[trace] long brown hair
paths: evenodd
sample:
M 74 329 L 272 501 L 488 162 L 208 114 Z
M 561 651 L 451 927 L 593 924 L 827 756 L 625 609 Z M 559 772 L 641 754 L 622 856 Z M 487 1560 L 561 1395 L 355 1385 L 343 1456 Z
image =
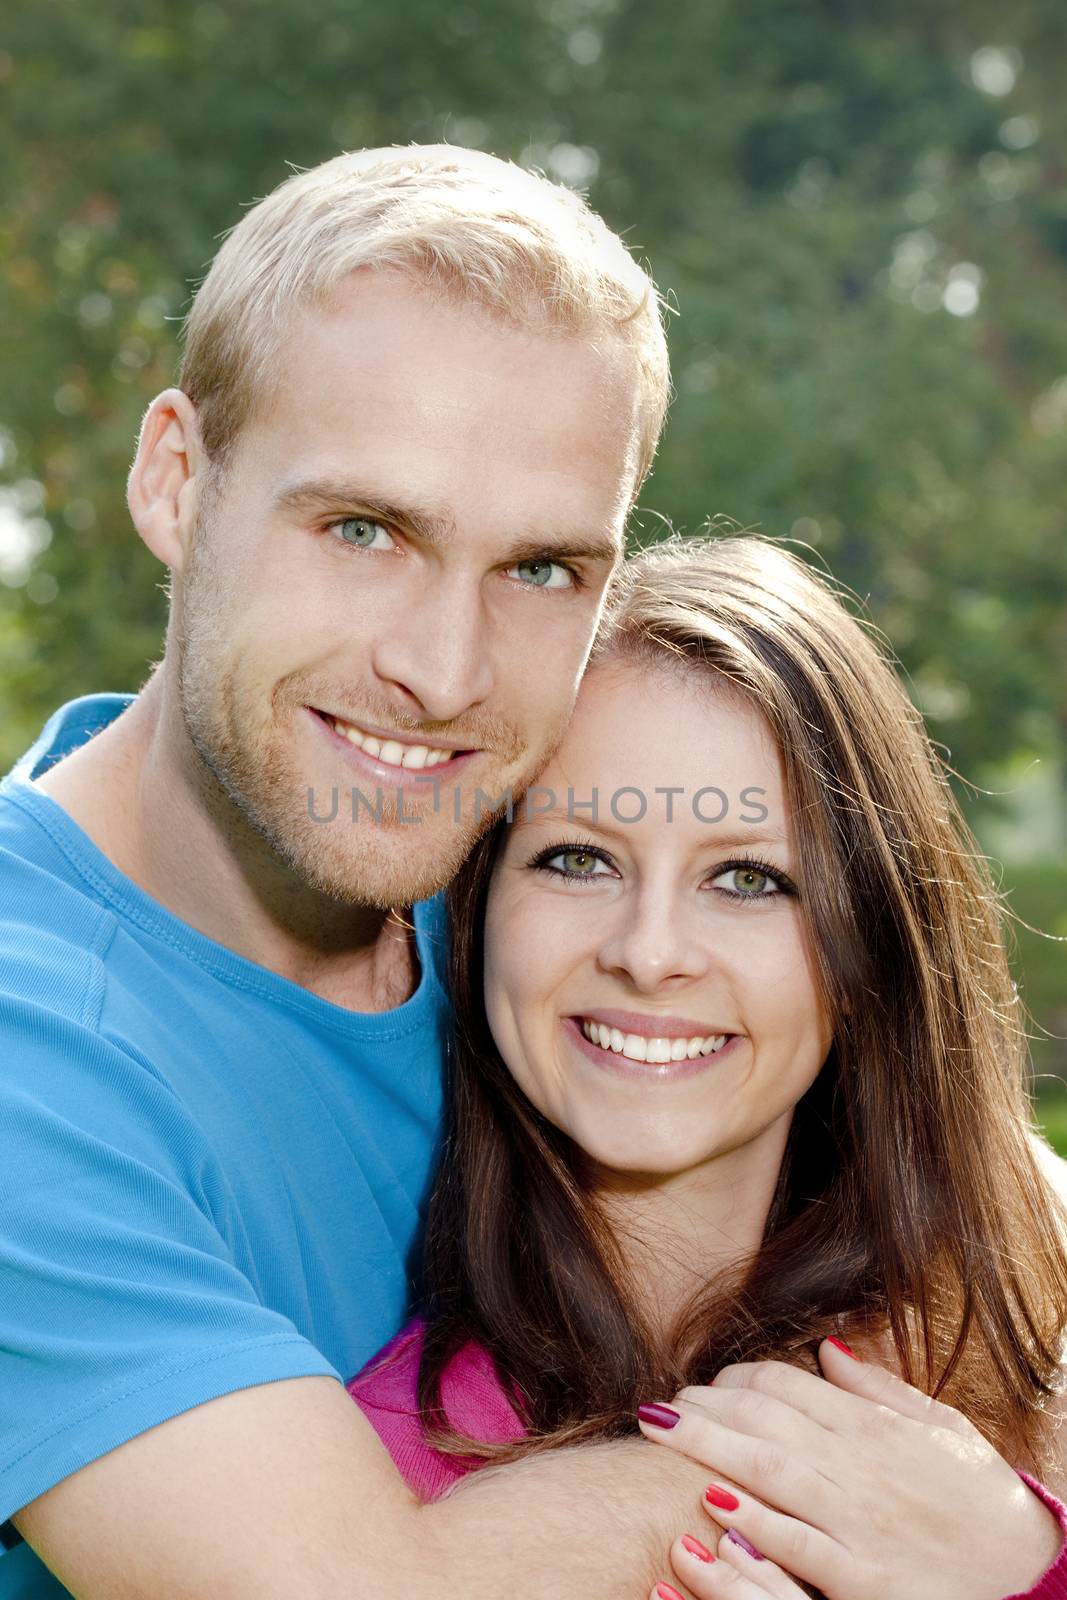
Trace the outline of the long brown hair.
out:
M 963 1410 L 1017 1464 L 1040 1464 L 1044 1405 L 1059 1367 L 1067 1307 L 1064 1219 L 1033 1150 L 1025 1026 L 1005 954 L 1005 912 L 924 728 L 875 633 L 853 617 L 828 580 L 766 538 L 670 539 L 628 561 L 604 625 L 598 655 L 683 660 L 696 672 L 721 675 L 753 698 L 780 745 L 795 824 L 802 912 L 835 1038 L 818 1079 L 797 1106 L 762 1245 L 740 1274 L 708 1283 L 667 1337 L 646 1325 L 580 1150 L 531 1106 L 503 1064 L 487 1026 L 482 989 L 484 908 L 502 826 L 481 842 L 450 890 L 452 994 L 456 1016 L 447 1140 L 431 1204 L 425 1263 L 429 1313 L 418 1397 L 435 1439 L 445 1447 L 494 1457 L 450 1433 L 440 1402 L 440 1379 L 453 1353 L 470 1338 L 483 1344 L 519 1405 L 531 1438 L 516 1451 L 633 1432 L 635 1404 L 711 1380 L 726 1363 L 771 1357 L 809 1363 L 814 1342 L 834 1329 L 859 1342 L 890 1337 L 904 1377 Z

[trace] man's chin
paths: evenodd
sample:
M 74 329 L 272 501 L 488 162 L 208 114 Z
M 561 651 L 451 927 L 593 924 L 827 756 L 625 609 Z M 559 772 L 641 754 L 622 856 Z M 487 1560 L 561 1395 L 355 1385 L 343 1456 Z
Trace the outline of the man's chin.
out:
M 317 836 L 301 839 L 301 849 L 290 853 L 290 863 L 307 883 L 336 902 L 386 911 L 430 898 L 448 885 L 473 847 L 482 828 L 466 833 L 452 829 L 419 839 L 418 825 L 408 825 L 401 836 L 399 827 L 367 828 L 355 849 L 330 849 L 330 840 Z

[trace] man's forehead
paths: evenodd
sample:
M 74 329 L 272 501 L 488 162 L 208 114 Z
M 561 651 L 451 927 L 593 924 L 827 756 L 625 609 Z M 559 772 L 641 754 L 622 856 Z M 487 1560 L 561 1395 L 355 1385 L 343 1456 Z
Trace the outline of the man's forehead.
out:
M 279 353 L 263 408 L 252 424 L 257 475 L 271 479 L 271 496 L 288 511 L 332 500 L 351 503 L 356 490 L 366 503 L 404 514 L 406 523 L 439 545 L 473 516 L 502 523 L 510 537 L 562 536 L 567 543 L 613 538 L 612 560 L 619 552 L 621 526 L 632 496 L 639 442 L 638 404 L 631 358 L 620 350 L 605 351 L 574 335 L 553 334 L 543 339 L 497 323 L 456 324 L 471 308 L 444 306 L 447 327 L 404 317 L 379 294 L 380 319 L 355 295 L 350 312 L 324 309 L 293 328 Z M 419 294 L 417 287 L 400 282 L 391 294 Z
M 335 289 L 328 301 L 295 308 L 276 352 L 274 380 L 285 388 L 286 369 L 340 362 L 359 384 L 362 375 L 392 389 L 414 375 L 416 383 L 402 398 L 417 405 L 421 381 L 426 377 L 428 347 L 440 340 L 459 349 L 448 357 L 448 380 L 457 393 L 467 389 L 476 397 L 501 363 L 506 367 L 509 388 L 520 396 L 529 363 L 552 374 L 557 367 L 571 369 L 570 378 L 560 375 L 559 406 L 565 408 L 568 388 L 592 383 L 598 392 L 597 413 L 615 412 L 635 428 L 645 386 L 642 368 L 635 349 L 622 332 L 592 331 L 556 326 L 531 312 L 530 318 L 506 317 L 472 299 L 444 293 L 403 273 L 364 268 Z M 524 426 L 536 433 L 542 425 L 551 426 L 553 415 L 525 409 Z

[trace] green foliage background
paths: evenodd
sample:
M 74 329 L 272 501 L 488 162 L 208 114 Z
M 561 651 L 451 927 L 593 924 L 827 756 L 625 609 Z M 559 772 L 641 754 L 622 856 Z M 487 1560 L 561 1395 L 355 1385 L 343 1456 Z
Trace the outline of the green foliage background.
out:
M 131 530 L 122 492 L 141 412 L 175 372 L 179 320 L 223 230 L 288 172 L 354 146 L 446 138 L 507 154 L 578 185 L 646 258 L 678 308 L 671 330 L 678 396 L 638 532 L 653 537 L 660 514 L 689 529 L 716 513 L 801 541 L 859 594 L 898 650 L 915 695 L 958 773 L 995 794 L 962 789 L 983 842 L 1004 863 L 1003 886 L 1027 922 L 1067 936 L 1067 534 L 1063 480 L 1067 439 L 1067 39 L 1061 0 L 1019 0 L 1009 9 L 980 0 L 676 0 L 657 8 L 642 0 L 187 0 L 7 0 L 0 28 L 0 754 L 6 767 L 60 701 L 90 689 L 137 689 L 160 648 L 164 611 L 160 571 Z M 1067 1035 L 1067 947 L 1024 932 L 1019 965 L 1026 996 L 1044 1029 Z M 1038 1039 L 1034 1056 L 1042 1070 L 1067 1072 L 1067 1044 Z

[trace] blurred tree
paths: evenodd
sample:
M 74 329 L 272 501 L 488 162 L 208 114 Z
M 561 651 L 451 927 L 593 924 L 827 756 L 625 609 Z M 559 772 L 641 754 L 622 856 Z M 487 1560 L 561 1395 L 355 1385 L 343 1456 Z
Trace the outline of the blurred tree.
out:
M 1065 183 L 1067 39 L 1060 0 L 1018 0 L 1009 13 L 985 0 L 888 0 L 878 8 L 852 0 L 675 0 L 666 12 L 637 0 L 316 0 L 77 0 L 8 0 L 0 33 L 0 596 L 0 759 L 6 767 L 61 700 L 92 689 L 136 689 L 161 648 L 164 576 L 131 530 L 122 495 L 140 414 L 176 371 L 178 322 L 223 230 L 288 171 L 358 145 L 442 139 L 494 148 L 582 188 L 650 263 L 680 309 L 671 326 L 678 396 L 645 506 L 691 529 L 716 512 L 797 540 L 857 591 L 898 649 L 934 733 L 968 779 L 993 774 L 1017 807 L 1035 758 L 1054 773 L 1022 845 L 1049 851 L 1063 844 L 1063 766 L 1067 740 L 1067 542 L 1062 474 L 1067 426 L 1067 187 Z M 662 524 L 637 518 L 641 538 Z
M 931 724 L 968 776 L 1028 752 L 1059 764 L 1067 743 L 1067 543 L 1060 478 L 1067 414 L 1067 226 L 1061 86 L 1067 46 L 1055 0 L 1025 0 L 1005 16 L 979 0 L 930 6 L 914 3 L 674 0 L 669 19 L 635 0 L 383 4 L 361 0 L 233 0 L 179 7 L 168 0 L 8 0 L 0 57 L 3 95 L 0 312 L 8 334 L 0 378 L 0 579 L 0 758 L 13 757 L 59 700 L 88 687 L 136 687 L 158 649 L 163 613 L 159 571 L 130 530 L 121 492 L 140 412 L 175 372 L 177 323 L 222 231 L 293 162 L 307 166 L 347 146 L 445 137 L 495 148 L 580 185 L 643 252 L 681 308 L 672 332 L 679 397 L 647 504 L 689 528 L 716 511 L 802 541 L 863 596 L 900 651 Z

